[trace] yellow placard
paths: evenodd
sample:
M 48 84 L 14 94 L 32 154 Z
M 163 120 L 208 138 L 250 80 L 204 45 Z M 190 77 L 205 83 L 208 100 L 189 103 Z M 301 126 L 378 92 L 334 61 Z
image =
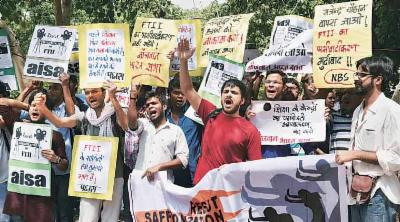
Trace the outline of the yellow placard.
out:
M 209 54 L 212 54 L 226 57 L 226 58 L 239 63 L 243 62 L 244 51 L 246 42 L 249 22 L 250 19 L 253 15 L 253 13 L 249 14 L 234 15 L 216 18 L 210 20 L 205 24 L 202 41 L 201 50 L 200 67 L 207 67 Z
M 199 66 L 200 62 L 200 53 L 202 35 L 201 28 L 201 20 L 197 19 L 192 20 L 176 20 L 178 31 L 177 44 L 183 38 L 187 38 L 191 47 L 195 47 L 196 49 L 195 53 L 188 62 L 189 76 L 202 76 L 204 70 Z M 171 64 L 172 74 L 178 73 L 180 64 L 178 57 L 175 57 Z
M 72 154 L 72 160 L 68 193 L 69 196 L 75 196 L 96 199 L 111 200 L 112 198 L 114 181 L 118 147 L 118 137 L 106 137 L 90 136 L 78 135 L 74 137 L 74 144 Z
M 372 34 L 371 30 L 372 20 L 372 0 L 357 1 L 334 4 L 316 6 L 315 11 L 313 41 L 313 75 L 316 86 L 320 88 L 350 88 L 354 86 L 354 79 L 353 74 L 356 70 L 356 62 L 360 59 L 372 55 Z
M 141 18 L 137 18 L 131 40 L 132 50 L 133 55 L 130 64 L 130 71 L 132 74 L 132 82 L 140 83 L 153 86 L 168 87 L 168 82 L 170 61 L 167 57 L 168 53 L 174 50 L 177 45 L 177 39 L 178 31 L 176 23 L 174 20 L 170 20 L 154 18 Z
M 130 54 L 129 39 L 129 28 L 128 24 L 87 24 L 78 26 L 79 40 L 80 88 L 97 88 L 102 86 L 107 79 L 113 82 L 119 87 L 128 87 L 131 79 L 129 69 Z

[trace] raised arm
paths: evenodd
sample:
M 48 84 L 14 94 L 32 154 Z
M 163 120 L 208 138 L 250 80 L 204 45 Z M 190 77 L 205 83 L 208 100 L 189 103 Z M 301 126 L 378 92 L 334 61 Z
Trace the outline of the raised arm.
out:
M 59 80 L 60 79 L 63 92 L 65 107 L 66 110 L 65 110 L 68 115 L 69 116 L 74 114 L 75 112 L 75 108 L 74 101 L 73 101 L 69 86 L 69 80 L 70 76 L 68 74 L 64 73 L 63 73 L 59 76 Z
M 189 75 L 188 66 L 188 61 L 192 56 L 194 54 L 195 50 L 194 48 L 189 48 L 189 43 L 187 39 L 183 39 L 179 42 L 177 51 L 180 62 L 180 74 L 179 74 L 181 90 L 186 97 L 193 108 L 197 111 L 200 105 L 202 99 L 197 93 L 193 87 L 192 81 Z
M 5 98 L 0 98 L 0 105 L 12 107 L 12 108 L 28 110 L 29 106 L 28 104 L 17 100 Z
M 119 102 L 116 98 L 115 94 L 117 90 L 117 86 L 113 83 L 112 82 L 108 82 L 108 87 L 107 89 L 109 97 L 111 102 L 114 107 L 116 113 L 117 119 L 117 121 L 121 128 L 125 131 L 128 129 L 128 120 L 127 116 L 123 110 Z
M 130 96 L 130 102 L 129 104 L 127 116 L 128 120 L 128 127 L 133 130 L 137 129 L 138 124 L 137 126 L 138 113 L 136 105 L 138 94 L 138 92 L 141 90 L 136 85 L 132 83 L 131 87 Z
M 52 124 L 58 128 L 72 128 L 76 126 L 77 124 L 77 118 L 76 114 L 75 114 L 71 116 L 60 118 L 50 111 L 45 104 L 46 98 L 46 96 L 42 94 L 38 94 L 35 98 L 33 104 L 32 102 L 32 106 L 36 107 L 41 114 L 45 116 Z
M 33 91 L 42 87 L 42 82 L 34 80 L 30 81 L 27 87 L 21 92 L 17 98 L 18 101 L 23 102 L 29 94 Z

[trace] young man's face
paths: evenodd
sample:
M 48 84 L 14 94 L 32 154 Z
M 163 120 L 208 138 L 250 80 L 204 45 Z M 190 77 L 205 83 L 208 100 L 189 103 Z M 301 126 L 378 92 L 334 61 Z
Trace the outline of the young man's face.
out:
M 240 106 L 244 104 L 244 99 L 241 94 L 240 89 L 239 87 L 235 86 L 227 86 L 222 90 L 221 97 L 221 101 L 223 109 L 226 114 L 236 114 L 239 110 Z
M 298 98 L 300 93 L 300 91 L 299 87 L 295 84 L 291 82 L 290 83 L 286 83 L 286 86 L 287 90 L 291 92 L 295 98 Z
M 368 72 L 364 71 L 361 66 L 359 66 L 356 74 L 354 77 L 354 81 L 356 93 L 363 96 L 373 89 L 373 75 L 372 75 Z
M 86 95 L 86 100 L 89 106 L 93 109 L 100 108 L 104 106 L 105 92 L 105 90 L 103 90 L 100 88 L 87 88 L 89 89 L 84 89 L 85 97 Z
M 32 103 L 31 103 L 29 108 L 28 113 L 32 122 L 38 122 L 40 121 L 45 117 L 37 110 L 36 105 L 33 100 Z
M 49 90 L 47 94 L 47 98 L 52 104 L 56 105 L 62 102 L 63 100 L 63 93 L 61 84 L 55 83 L 53 83 L 49 85 Z
M 314 77 L 309 77 L 308 79 L 304 80 L 304 93 L 308 98 L 313 99 L 318 94 L 319 90 L 315 85 L 313 78 Z
M 265 95 L 266 99 L 272 101 L 276 100 L 280 100 L 284 89 L 284 86 L 282 76 L 278 73 L 270 73 L 266 78 L 264 82 L 265 90 Z
M 170 93 L 170 97 L 171 105 L 176 107 L 179 108 L 180 108 L 184 106 L 186 102 L 186 98 L 182 92 L 181 89 L 174 88 Z
M 166 108 L 164 104 L 163 106 L 159 98 L 155 97 L 150 97 L 150 98 L 146 100 L 145 107 L 146 107 L 146 111 L 149 117 L 152 122 L 155 122 L 159 120 L 164 117 L 164 108 Z

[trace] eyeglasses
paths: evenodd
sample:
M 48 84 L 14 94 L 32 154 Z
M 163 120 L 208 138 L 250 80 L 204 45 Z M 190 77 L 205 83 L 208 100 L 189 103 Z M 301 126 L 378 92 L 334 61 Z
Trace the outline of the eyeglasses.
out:
M 362 78 L 368 76 L 373 76 L 373 74 L 365 72 L 355 72 L 354 75 L 354 77 Z

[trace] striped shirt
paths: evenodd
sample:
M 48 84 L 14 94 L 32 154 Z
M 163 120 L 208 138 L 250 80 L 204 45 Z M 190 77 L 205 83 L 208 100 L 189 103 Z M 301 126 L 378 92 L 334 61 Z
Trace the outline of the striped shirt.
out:
M 343 115 L 335 113 L 333 113 L 332 116 L 332 128 L 330 142 L 330 153 L 334 153 L 338 150 L 349 150 L 351 147 L 351 140 L 350 142 L 351 133 L 350 135 L 351 130 L 352 116 L 350 115 Z

